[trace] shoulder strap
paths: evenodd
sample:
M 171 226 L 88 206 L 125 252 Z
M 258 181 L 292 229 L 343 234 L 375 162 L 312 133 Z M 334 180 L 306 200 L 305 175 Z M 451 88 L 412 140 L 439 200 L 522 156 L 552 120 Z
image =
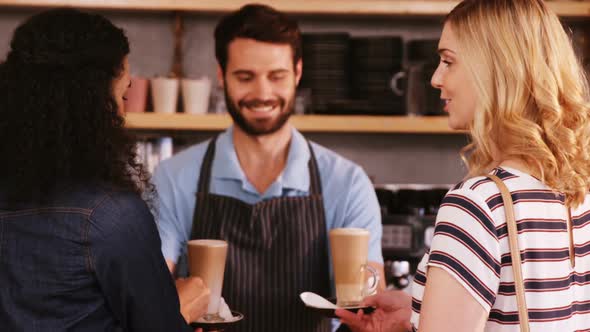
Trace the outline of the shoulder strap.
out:
M 308 146 L 310 153 L 310 159 L 308 163 L 309 174 L 310 180 L 310 188 L 309 193 L 315 195 L 322 195 L 321 179 L 318 166 L 316 157 L 310 141 L 308 141 Z
M 204 194 L 209 193 L 210 184 L 210 180 L 212 172 L 212 166 L 215 154 L 215 149 L 218 135 L 215 135 L 210 141 L 207 148 L 206 152 L 204 156 L 200 170 L 199 180 L 197 186 L 197 193 Z
M 520 251 L 518 243 L 518 232 L 515 220 L 512 197 L 508 189 L 501 179 L 494 175 L 491 174 L 486 176 L 494 181 L 500 190 L 504 205 L 509 241 L 510 251 L 512 262 L 516 295 L 521 332 L 529 332 L 529 319 L 525 296 Z

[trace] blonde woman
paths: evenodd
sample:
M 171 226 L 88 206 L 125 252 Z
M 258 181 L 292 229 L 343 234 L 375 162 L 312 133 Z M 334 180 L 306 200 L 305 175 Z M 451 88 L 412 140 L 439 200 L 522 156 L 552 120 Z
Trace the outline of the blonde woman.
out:
M 466 180 L 456 185 L 445 197 L 438 215 L 435 234 L 430 250 L 419 265 L 410 299 L 401 292 L 385 293 L 366 300 L 367 304 L 379 307 L 373 316 L 337 311 L 343 321 L 357 331 L 391 331 L 395 326 L 422 331 L 519 331 L 519 322 L 503 203 L 497 185 L 482 175 L 489 173 L 497 174 L 512 192 L 531 331 L 588 331 L 590 327 L 590 200 L 588 196 L 590 185 L 590 136 L 588 87 L 567 35 L 558 19 L 541 0 L 468 0 L 462 2 L 447 16 L 439 44 L 440 64 L 432 79 L 433 86 L 440 89 L 451 128 L 469 130 L 471 142 L 463 152 L 469 172 Z

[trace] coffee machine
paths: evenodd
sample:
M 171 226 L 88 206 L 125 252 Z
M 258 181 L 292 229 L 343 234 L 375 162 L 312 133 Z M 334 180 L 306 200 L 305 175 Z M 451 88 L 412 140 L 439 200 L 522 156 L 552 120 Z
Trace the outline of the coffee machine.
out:
M 409 286 L 418 264 L 428 248 L 434 232 L 435 218 L 444 195 L 449 191 L 451 185 L 405 184 L 403 185 L 384 185 L 376 186 L 376 192 L 381 208 L 383 229 L 382 246 L 384 261 L 386 282 L 389 288 L 404 289 Z

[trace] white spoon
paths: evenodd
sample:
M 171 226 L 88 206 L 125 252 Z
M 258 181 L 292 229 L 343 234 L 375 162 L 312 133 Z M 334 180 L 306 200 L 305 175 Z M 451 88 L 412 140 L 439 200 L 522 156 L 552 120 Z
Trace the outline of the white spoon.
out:
M 300 294 L 300 296 L 301 300 L 308 306 L 323 309 L 337 309 L 337 306 L 323 297 L 319 295 L 312 292 L 304 292 Z

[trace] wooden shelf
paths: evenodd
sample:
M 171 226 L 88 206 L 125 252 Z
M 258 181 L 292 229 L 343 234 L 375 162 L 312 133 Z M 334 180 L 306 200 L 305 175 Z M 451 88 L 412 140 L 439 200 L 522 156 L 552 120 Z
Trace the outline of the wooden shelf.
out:
M 307 0 L 303 1 L 287 0 L 259 0 L 255 2 L 270 5 L 281 11 L 298 14 L 352 15 L 402 15 L 425 16 L 439 16 L 447 14 L 459 1 L 433 0 L 418 1 L 414 0 Z M 81 8 L 128 10 L 163 11 L 174 10 L 194 12 L 226 12 L 235 10 L 244 4 L 252 2 L 248 0 L 0 0 L 0 6 L 11 7 L 33 7 L 40 8 L 70 6 Z M 549 6 L 560 15 L 570 17 L 590 17 L 590 3 L 586 1 L 548 1 Z
M 302 132 L 337 133 L 395 133 L 418 134 L 462 134 L 447 127 L 447 116 L 410 117 L 406 116 L 349 116 L 315 115 L 295 115 L 290 120 L 293 125 Z M 171 114 L 143 113 L 130 113 L 126 115 L 127 128 L 141 130 L 202 131 L 217 131 L 224 130 L 232 124 L 231 118 L 227 115 L 209 114 L 205 115 Z

